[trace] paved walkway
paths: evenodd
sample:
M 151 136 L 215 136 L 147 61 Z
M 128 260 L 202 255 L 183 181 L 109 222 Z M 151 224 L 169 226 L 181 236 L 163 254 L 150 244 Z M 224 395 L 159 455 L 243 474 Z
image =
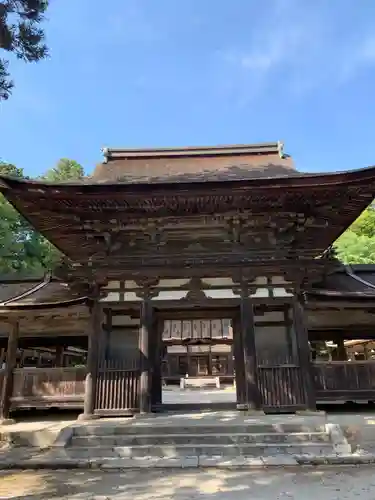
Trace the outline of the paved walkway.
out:
M 217 403 L 224 404 L 236 404 L 236 390 L 231 386 L 224 387 L 219 390 L 217 389 L 211 389 L 207 388 L 203 390 L 192 389 L 182 390 L 174 386 L 163 389 L 162 400 L 164 404 L 213 404 Z
M 290 499 L 311 500 L 353 500 L 359 498 L 363 500 L 373 500 L 375 496 L 375 480 L 374 469 L 370 467 L 349 467 L 337 469 L 323 469 L 315 468 L 300 470 L 234 471 L 213 470 L 207 471 L 169 471 L 160 470 L 136 472 L 116 473 L 67 471 L 51 472 L 12 472 L 0 473 L 0 499 L 27 500 L 105 500 L 229 500 L 286 500 Z

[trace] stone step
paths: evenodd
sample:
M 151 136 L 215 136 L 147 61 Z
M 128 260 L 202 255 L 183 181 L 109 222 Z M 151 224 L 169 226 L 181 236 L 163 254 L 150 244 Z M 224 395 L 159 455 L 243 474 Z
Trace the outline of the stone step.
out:
M 325 423 L 319 423 L 306 425 L 293 423 L 273 424 L 232 424 L 229 422 L 226 424 L 204 424 L 198 423 L 187 425 L 176 425 L 170 424 L 158 425 L 155 421 L 155 425 L 148 423 L 144 425 L 136 420 L 117 425 L 113 423 L 102 423 L 77 426 L 73 427 L 73 435 L 81 437 L 90 436 L 107 436 L 130 435 L 134 436 L 147 435 L 165 436 L 172 434 L 202 435 L 214 433 L 218 435 L 231 433 L 232 434 L 277 434 L 326 433 Z
M 256 445 L 267 444 L 293 444 L 298 445 L 302 444 L 319 443 L 319 444 L 330 443 L 330 436 L 326 433 L 317 432 L 303 433 L 275 433 L 271 434 L 257 433 L 223 433 L 219 434 L 210 432 L 205 434 L 199 434 L 195 433 L 191 434 L 173 434 L 169 432 L 165 434 L 141 434 L 137 435 L 127 434 L 110 435 L 98 436 L 94 435 L 84 436 L 72 436 L 70 446 L 75 447 L 91 447 L 102 446 L 106 447 L 117 446 L 137 446 L 142 445 L 147 446 L 182 445 L 207 445 L 217 445 L 215 446 L 252 444 Z
M 127 458 L 150 457 L 195 457 L 199 456 L 212 457 L 237 457 L 241 456 L 252 457 L 259 457 L 283 455 L 309 455 L 320 456 L 332 454 L 332 446 L 327 444 L 312 443 L 303 445 L 293 444 L 268 445 L 250 444 L 238 445 L 234 444 L 221 446 L 208 444 L 204 445 L 152 446 L 144 445 L 133 446 L 95 447 L 90 448 L 84 447 L 74 447 L 65 449 L 69 456 L 75 459 L 81 459 L 88 458 L 92 460 L 106 458 Z

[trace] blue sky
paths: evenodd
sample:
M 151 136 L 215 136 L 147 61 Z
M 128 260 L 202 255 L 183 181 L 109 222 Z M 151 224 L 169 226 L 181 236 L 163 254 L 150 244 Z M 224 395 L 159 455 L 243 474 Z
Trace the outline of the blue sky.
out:
M 0 104 L 0 157 L 23 168 L 28 175 L 38 175 L 52 167 L 61 156 L 81 162 L 89 173 L 101 159 L 101 147 L 137 147 L 228 144 L 281 140 L 301 171 L 323 171 L 361 168 L 375 163 L 375 2 L 371 0 L 231 0 L 111 0 L 104 3 L 98 0 L 52 0 L 46 30 L 52 58 L 37 64 L 28 65 L 15 61 L 10 68 L 16 83 L 13 95 L 8 101 Z

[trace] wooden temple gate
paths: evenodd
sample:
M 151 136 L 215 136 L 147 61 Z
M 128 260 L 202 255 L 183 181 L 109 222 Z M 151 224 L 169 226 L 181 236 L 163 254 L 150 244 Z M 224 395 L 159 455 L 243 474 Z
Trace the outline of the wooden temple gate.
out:
M 342 390 L 327 383 L 332 371 L 351 380 L 355 370 L 339 367 L 323 369 L 310 363 L 308 336 L 301 298 L 302 292 L 337 269 L 339 263 L 330 250 L 335 240 L 373 200 L 375 189 L 375 168 L 349 172 L 312 175 L 297 173 L 290 155 L 284 153 L 282 142 L 261 144 L 212 147 L 133 150 L 106 149 L 104 161 L 92 176 L 76 184 L 42 182 L 0 176 L 0 190 L 20 213 L 68 258 L 54 272 L 89 304 L 90 314 L 83 418 L 92 418 L 94 414 L 119 414 L 136 411 L 147 412 L 161 404 L 161 319 L 169 307 L 170 320 L 177 313 L 204 320 L 209 309 L 214 319 L 227 307 L 233 310 L 234 348 L 238 408 L 281 411 L 315 407 L 314 380 L 318 393 Z M 16 372 L 14 349 L 18 342 L 11 333 L 8 344 L 8 359 L 3 378 L 3 415 L 8 415 L 14 387 L 28 391 L 30 377 Z M 139 324 L 129 336 L 118 331 L 108 319 L 115 308 L 131 309 Z M 108 283 L 120 284 L 102 300 L 100 292 Z M 49 377 L 73 376 L 67 373 L 50 372 Z M 169 290 L 166 281 L 175 281 Z M 369 373 L 364 367 L 356 372 Z
M 307 338 L 307 331 L 299 319 L 302 309 L 293 298 L 286 303 L 278 302 L 275 306 L 244 300 L 239 304 L 224 308 L 172 310 L 157 309 L 150 301 L 140 306 L 140 325 L 127 331 L 125 340 L 124 332 L 111 326 L 112 311 L 106 309 L 106 318 L 96 344 L 98 350 L 95 369 L 93 374 L 94 412 L 99 415 L 125 415 L 140 411 L 162 410 L 162 380 L 163 336 L 166 326 L 176 330 L 172 334 L 186 338 L 187 342 L 205 344 L 214 342 L 215 330 L 224 321 L 231 323 L 233 331 L 233 349 L 238 409 L 249 409 L 271 411 L 293 411 L 314 406 L 314 395 L 310 393 L 311 387 Z

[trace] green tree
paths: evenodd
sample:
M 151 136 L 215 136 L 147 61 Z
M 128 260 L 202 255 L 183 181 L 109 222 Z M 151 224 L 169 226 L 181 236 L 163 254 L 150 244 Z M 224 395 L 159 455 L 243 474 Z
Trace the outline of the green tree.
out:
M 375 263 L 375 210 L 372 204 L 360 215 L 347 231 L 345 231 L 335 243 L 335 248 L 339 259 L 346 264 L 371 264 Z
M 350 230 L 359 236 L 375 237 L 375 210 L 372 206 L 363 211 L 362 213 L 351 226 Z
M 24 178 L 24 176 L 23 169 L 17 168 L 15 165 L 0 161 L 0 175 L 4 175 L 14 177 L 20 178 Z
M 49 182 L 65 182 L 81 180 L 84 176 L 84 167 L 74 160 L 66 158 L 60 159 L 55 167 L 47 171 L 40 179 Z M 50 242 L 39 235 L 40 240 L 37 246 L 39 253 L 39 257 L 43 263 L 44 266 L 49 269 L 53 269 L 61 259 L 62 255 Z
M 45 35 L 43 30 L 40 25 L 44 19 L 44 15 L 48 6 L 48 0 L 4 0 L 0 2 L 0 49 L 10 54 L 14 54 L 17 58 L 27 62 L 36 62 L 47 57 L 48 53 L 47 47 L 45 43 Z M 14 84 L 8 71 L 9 59 L 0 58 L 0 100 L 8 99 L 12 90 Z
M 28 272 L 29 273 L 41 271 L 41 266 L 38 260 L 33 257 L 34 252 L 35 254 L 33 235 L 35 233 L 29 225 L 4 197 L 0 195 L 0 273 Z M 4 163 L 0 163 L 0 174 L 16 177 L 23 177 L 23 171 L 11 164 Z
M 59 182 L 74 181 L 82 179 L 84 176 L 84 169 L 79 163 L 74 160 L 63 158 L 59 160 L 59 161 L 55 167 L 46 172 L 46 173 L 40 178 L 49 182 Z
M 351 230 L 347 230 L 336 242 L 336 249 L 338 258 L 345 264 L 371 264 L 375 263 L 375 237 L 371 237 L 364 235 L 358 235 Z
M 52 270 L 57 265 L 61 258 L 61 253 L 45 238 L 31 227 L 27 221 L 20 215 L 4 197 L 0 194 L 0 273 L 19 273 L 31 275 L 41 275 L 47 270 Z M 84 170 L 82 166 L 73 160 L 61 159 L 56 166 L 47 172 L 41 179 L 53 182 L 74 181 L 81 179 L 84 175 Z M 0 163 L 0 175 L 5 175 L 24 178 L 23 170 L 7 163 Z

